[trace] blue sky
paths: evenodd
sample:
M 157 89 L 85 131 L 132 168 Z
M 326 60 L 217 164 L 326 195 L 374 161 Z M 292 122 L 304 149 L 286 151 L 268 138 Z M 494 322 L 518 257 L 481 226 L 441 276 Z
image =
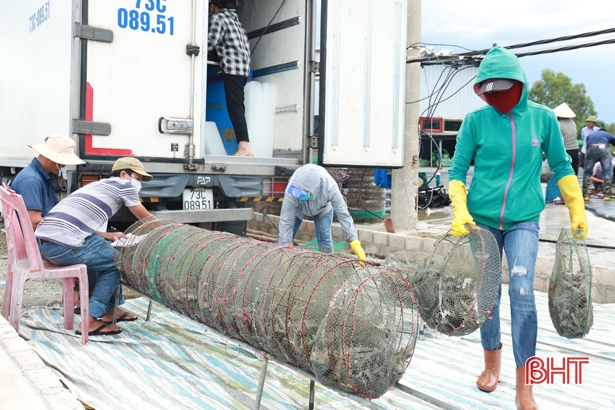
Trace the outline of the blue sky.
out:
M 615 27 L 615 0 L 519 0 L 515 2 L 494 0 L 422 0 L 422 43 L 452 44 L 475 50 L 489 48 L 495 43 L 504 46 L 607 29 Z M 572 79 L 573 84 L 583 83 L 594 104 L 599 119 L 608 123 L 615 123 L 615 44 L 594 47 L 537 56 L 522 57 L 520 61 L 531 84 L 540 79 L 541 71 L 548 68 L 556 72 L 562 72 Z M 591 42 L 615 38 L 614 33 L 604 36 L 598 36 L 566 42 L 560 42 L 526 49 L 512 50 L 518 52 Z M 446 46 L 433 46 L 436 51 L 451 49 L 455 52 L 464 52 L 461 48 Z

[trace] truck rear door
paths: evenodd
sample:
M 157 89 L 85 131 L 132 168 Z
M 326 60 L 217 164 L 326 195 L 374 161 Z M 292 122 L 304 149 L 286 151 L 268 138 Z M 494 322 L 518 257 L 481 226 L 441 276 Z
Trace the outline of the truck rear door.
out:
M 312 1 L 300 0 L 243 0 L 238 8 L 238 15 L 249 36 L 251 53 L 251 67 L 254 81 L 273 84 L 276 90 L 276 111 L 274 123 L 273 139 L 274 157 L 299 157 L 302 161 L 306 159 L 305 152 L 306 141 L 309 134 L 309 121 L 313 111 L 310 105 L 309 94 L 310 57 L 313 53 L 312 39 L 313 35 L 313 12 L 311 7 Z
M 406 34 L 407 8 L 406 0 L 322 0 L 320 103 L 319 157 L 322 165 L 374 166 L 390 168 L 403 166 L 403 161 Z
M 82 56 L 85 61 L 84 99 L 85 105 L 85 120 L 110 125 L 110 132 L 106 135 L 86 135 L 83 156 L 135 156 L 173 159 L 185 158 L 184 151 L 190 140 L 189 133 L 160 133 L 159 127 L 166 129 L 169 123 L 159 118 L 193 119 L 201 110 L 201 82 L 202 58 L 193 58 L 187 54 L 187 45 L 200 43 L 203 36 L 204 8 L 208 2 L 197 1 L 138 0 L 83 0 L 84 14 L 82 23 L 92 27 L 110 30 L 114 33 L 112 42 L 88 41 L 86 52 Z M 193 121 L 193 135 L 200 135 L 200 121 Z M 200 138 L 194 138 L 194 153 L 200 153 Z M 179 121 L 178 129 L 184 124 Z

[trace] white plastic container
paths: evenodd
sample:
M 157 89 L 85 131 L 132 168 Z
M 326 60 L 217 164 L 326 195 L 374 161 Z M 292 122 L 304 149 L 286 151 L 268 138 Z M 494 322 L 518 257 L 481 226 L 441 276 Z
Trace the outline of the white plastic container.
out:
M 542 190 L 543 194 L 543 197 L 545 200 L 546 203 L 546 195 L 547 187 L 547 183 L 541 183 Z
M 205 153 L 208 155 L 227 155 L 226 151 L 222 142 L 220 134 L 215 122 L 211 121 L 207 121 L 205 124 L 205 133 L 206 137 L 205 146 Z
M 259 157 L 273 157 L 273 139 L 276 103 L 276 87 L 274 84 L 251 81 L 245 86 L 245 96 L 244 103 L 246 110 L 246 119 L 250 141 L 250 148 L 254 156 Z

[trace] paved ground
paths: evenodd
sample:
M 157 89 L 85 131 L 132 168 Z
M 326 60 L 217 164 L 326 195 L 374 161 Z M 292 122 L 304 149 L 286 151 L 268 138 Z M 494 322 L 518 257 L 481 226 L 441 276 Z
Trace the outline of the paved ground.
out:
M 4 319 L 0 318 L 0 384 L 0 410 L 19 408 L 28 409 L 75 409 L 84 407 L 67 390 L 62 387 L 57 378 L 30 349 L 28 344 L 19 337 Z M 589 232 L 587 243 L 594 246 L 589 248 L 590 257 L 592 264 L 604 267 L 602 273 L 615 287 L 615 254 L 612 249 L 599 248 L 615 246 L 615 222 L 588 212 Z M 438 236 L 447 231 L 450 225 L 451 217 L 450 210 L 442 209 L 430 209 L 423 212 L 417 232 L 407 233 L 409 235 L 431 237 Z M 549 204 L 541 218 L 541 240 L 556 240 L 562 226 L 570 226 L 566 207 Z M 34 287 L 43 287 L 48 294 L 43 299 L 50 302 L 58 301 L 60 284 L 53 281 L 45 281 L 41 284 L 31 280 L 26 287 L 26 295 L 31 295 L 27 304 L 38 305 L 41 301 L 40 297 L 32 296 L 39 293 Z M 0 296 L 4 289 L 3 282 L 6 272 L 6 252 L 1 240 L 5 238 L 0 238 Z M 539 255 L 553 255 L 554 245 L 548 242 L 541 242 Z M 597 199 L 590 204 L 607 211 L 615 208 L 615 203 L 605 203 Z M 379 229 L 373 226 L 368 229 Z

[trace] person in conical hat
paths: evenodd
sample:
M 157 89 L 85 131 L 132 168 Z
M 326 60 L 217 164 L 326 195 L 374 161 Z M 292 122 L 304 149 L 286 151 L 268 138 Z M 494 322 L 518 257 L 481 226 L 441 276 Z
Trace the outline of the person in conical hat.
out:
M 571 119 L 577 116 L 565 102 L 553 109 L 553 111 L 557 118 L 563 138 L 566 152 L 572 159 L 572 167 L 576 176 L 578 174 L 579 162 L 579 146 L 577 138 L 577 128 L 576 123 Z M 556 205 L 564 205 L 566 201 L 562 198 L 554 202 Z

